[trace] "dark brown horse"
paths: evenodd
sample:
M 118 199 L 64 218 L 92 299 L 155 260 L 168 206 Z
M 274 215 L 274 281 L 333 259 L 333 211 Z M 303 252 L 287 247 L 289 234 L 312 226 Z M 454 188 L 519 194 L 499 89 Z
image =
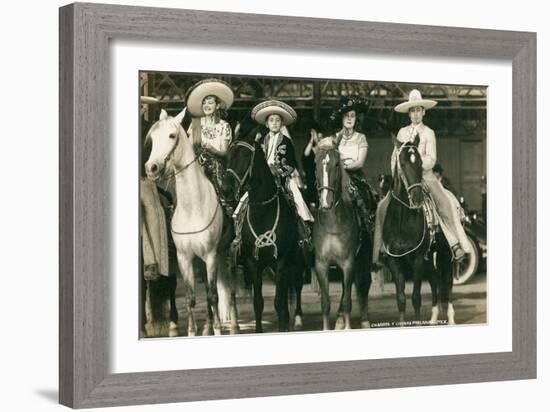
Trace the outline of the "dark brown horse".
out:
M 294 329 L 300 329 L 302 320 L 301 293 L 305 263 L 301 250 L 298 245 L 298 234 L 296 216 L 281 188 L 277 186 L 260 146 L 255 140 L 258 130 L 248 120 L 240 126 L 238 138 L 229 147 L 227 159 L 227 170 L 222 183 L 222 199 L 233 206 L 244 193 L 248 191 L 248 205 L 242 217 L 240 235 L 240 251 L 245 270 L 252 279 L 254 295 L 254 308 L 256 323 L 256 332 L 263 332 L 262 319 L 264 304 L 262 292 L 262 276 L 264 269 L 269 268 L 273 271 L 276 290 L 275 307 L 278 317 L 278 331 L 288 331 L 290 319 L 289 306 L 289 290 L 296 293 L 296 308 L 294 319 Z
M 432 293 L 432 311 L 430 324 L 437 324 L 440 303 L 447 307 L 448 324 L 454 324 L 454 311 L 452 303 L 452 289 L 453 283 L 452 272 L 451 251 L 441 231 L 436 233 L 432 243 L 423 208 L 424 199 L 426 195 L 421 182 L 423 173 L 421 156 L 418 150 L 419 138 L 418 134 L 413 142 L 400 143 L 396 139 L 394 143 L 397 149 L 397 156 L 391 191 L 383 228 L 383 239 L 388 257 L 387 265 L 392 273 L 396 288 L 396 293 L 400 324 L 404 324 L 406 303 L 405 288 L 405 279 L 412 277 L 413 283 L 412 301 L 414 309 L 414 322 L 420 322 L 421 296 L 421 285 L 423 274 L 428 274 Z
M 355 215 L 351 198 L 348 192 L 349 178 L 342 165 L 339 154 L 334 144 L 326 142 L 318 148 L 316 156 L 316 177 L 320 200 L 317 216 L 314 224 L 313 237 L 315 252 L 315 268 L 321 291 L 321 305 L 323 317 L 323 330 L 329 330 L 330 305 L 328 273 L 330 264 L 336 264 L 343 272 L 341 297 L 336 328 L 351 329 L 351 316 L 352 302 L 351 293 L 353 281 L 355 281 L 357 295 L 360 307 L 362 328 L 369 327 L 368 312 L 368 293 L 371 281 L 372 246 L 368 237 L 360 241 L 358 221 Z

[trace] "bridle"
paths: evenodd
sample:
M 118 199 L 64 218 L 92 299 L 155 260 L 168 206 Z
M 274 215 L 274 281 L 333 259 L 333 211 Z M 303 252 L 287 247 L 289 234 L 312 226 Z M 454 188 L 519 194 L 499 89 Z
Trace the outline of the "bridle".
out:
M 422 183 L 420 182 L 412 184 L 409 184 L 406 176 L 402 168 L 400 160 L 400 155 L 402 151 L 405 147 L 418 151 L 418 149 L 414 146 L 409 145 L 405 141 L 398 149 L 396 156 L 396 165 L 398 177 L 399 177 L 405 187 L 407 194 L 409 202 L 408 204 L 402 201 L 399 196 L 395 194 L 393 186 L 390 190 L 392 197 L 406 207 L 410 209 L 419 209 L 423 206 L 421 204 L 416 206 L 412 204 L 411 190 L 416 187 L 422 187 Z
M 243 176 L 241 177 L 232 169 L 228 167 L 225 171 L 230 174 L 235 178 L 238 183 L 238 188 L 235 194 L 235 200 L 238 201 L 245 186 L 251 176 L 253 166 L 255 158 L 256 152 L 256 148 L 252 145 L 244 141 L 236 140 L 230 146 L 229 151 L 234 146 L 238 147 L 242 147 L 250 151 L 252 154 L 249 164 Z M 264 205 L 268 204 L 272 202 L 276 199 L 279 192 L 279 188 L 278 185 L 272 197 L 266 200 L 258 202 L 248 202 L 249 205 Z
M 168 161 L 173 155 L 180 141 L 180 126 L 174 122 L 177 131 L 174 144 L 170 150 L 164 158 L 162 162 L 162 170 L 166 170 L 166 165 Z M 197 161 L 203 155 L 203 150 L 200 150 L 198 154 L 188 163 L 182 167 L 178 170 L 176 170 L 176 166 L 174 164 L 174 172 L 171 174 L 164 177 L 170 179 L 174 178 L 178 174 L 184 171 Z
M 336 194 L 338 193 L 337 189 L 331 186 L 327 185 L 320 185 L 322 186 L 318 186 L 317 191 L 320 198 L 321 191 L 323 190 L 327 190 L 330 192 L 332 192 L 334 197 L 336 198 Z M 340 190 L 340 195 L 338 198 L 329 209 L 333 209 L 334 208 L 338 205 L 342 198 L 342 194 Z M 326 163 L 324 159 L 322 161 L 324 166 L 328 165 L 328 160 Z M 318 177 L 317 175 L 317 179 L 318 181 Z
M 400 154 L 405 147 L 414 149 L 418 154 L 418 149 L 414 146 L 408 145 L 406 141 L 399 148 L 397 152 L 396 165 L 398 177 L 400 178 L 405 187 L 410 204 L 406 204 L 395 194 L 393 186 L 390 191 L 393 198 L 409 209 L 420 209 L 424 206 L 421 204 L 417 206 L 412 206 L 412 201 L 410 191 L 414 188 L 423 185 L 420 182 L 409 185 L 406 177 L 402 169 L 400 161 Z M 386 248 L 386 253 L 393 258 L 401 258 L 414 252 L 420 248 L 424 243 L 426 236 L 426 232 L 427 226 L 426 219 L 423 219 L 423 231 L 421 240 L 416 246 L 409 250 L 402 253 L 397 254 L 390 252 L 389 247 Z
M 242 178 L 231 168 L 226 168 L 226 173 L 231 174 L 235 178 L 238 183 L 238 188 L 235 194 L 235 200 L 239 200 L 243 188 L 248 179 L 250 178 L 255 156 L 255 147 L 247 142 L 237 140 L 232 142 L 228 151 L 235 147 L 243 147 L 251 152 L 251 159 L 249 164 Z

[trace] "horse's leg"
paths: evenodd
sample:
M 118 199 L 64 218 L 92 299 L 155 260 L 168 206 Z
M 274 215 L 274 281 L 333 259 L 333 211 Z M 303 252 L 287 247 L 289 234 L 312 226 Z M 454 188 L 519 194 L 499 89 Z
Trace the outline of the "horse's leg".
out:
M 207 301 L 213 316 L 213 327 L 214 335 L 221 335 L 221 324 L 219 315 L 218 304 L 219 301 L 217 285 L 218 265 L 218 257 L 216 252 L 212 252 L 207 255 L 205 260 L 207 272 L 207 281 L 205 282 L 207 286 Z
M 448 324 L 453 325 L 455 324 L 454 309 L 452 302 L 453 272 L 453 264 L 451 261 L 451 255 L 445 253 L 448 248 L 445 244 L 446 248 L 444 252 L 440 252 L 441 257 L 438 261 L 438 265 L 440 268 L 440 277 L 441 287 L 440 289 L 442 310 L 446 311 Z
M 360 308 L 361 318 L 361 328 L 370 328 L 370 323 L 368 313 L 368 295 L 372 280 L 371 277 L 370 266 L 364 266 L 360 260 L 360 264 L 356 264 L 354 268 L 356 290 L 356 294 L 358 299 L 358 303 Z
M 321 294 L 321 308 L 323 319 L 323 330 L 326 331 L 330 329 L 329 321 L 330 315 L 330 299 L 329 292 L 328 269 L 328 261 L 324 260 L 318 255 L 315 262 L 315 271 L 319 285 Z
M 236 266 L 231 262 L 228 266 L 230 273 L 230 277 L 229 275 L 231 285 L 230 286 L 231 295 L 230 302 L 230 318 L 231 316 L 230 323 L 231 321 L 230 330 L 230 334 L 239 334 L 240 330 L 238 321 L 237 298 L 237 287 L 238 283 Z
M 203 328 L 202 332 L 202 336 L 209 336 L 213 334 L 213 327 L 214 317 L 212 308 L 208 301 L 208 297 L 210 293 L 208 284 L 205 280 L 205 287 L 207 299 L 207 303 L 206 308 L 207 309 L 206 318 Z
M 302 264 L 303 260 L 298 254 L 297 256 L 298 262 L 289 269 L 291 270 L 290 275 L 289 300 L 291 300 L 294 305 L 294 311 L 293 318 L 294 316 L 293 327 L 294 330 L 302 330 L 303 326 L 303 320 L 302 318 L 303 314 L 301 304 L 301 296 L 303 285 L 303 273 L 305 269 L 305 265 Z
M 176 304 L 176 298 L 177 278 L 175 274 L 171 274 L 168 279 L 169 283 L 170 311 L 169 337 L 174 337 L 178 336 L 178 314 Z
M 439 313 L 439 303 L 440 279 L 440 265 L 438 264 L 436 268 L 432 266 L 430 269 L 430 275 L 429 279 L 432 297 L 432 304 L 431 317 L 429 323 L 431 325 L 436 325 L 438 321 Z M 438 252 L 437 256 L 440 254 Z
M 402 326 L 405 321 L 406 298 L 405 293 L 405 280 L 400 263 L 397 258 L 388 258 L 388 265 L 392 273 L 392 274 L 396 288 L 396 297 L 399 314 L 399 322 Z
M 286 259 L 282 258 L 276 263 L 275 280 L 275 287 L 276 287 L 274 304 L 278 319 L 278 328 L 279 332 L 287 332 L 289 329 L 290 314 L 288 304 L 288 293 L 289 285 L 288 278 L 292 269 L 285 264 Z
M 340 297 L 336 318 L 334 330 L 343 330 L 345 326 L 345 323 L 343 314 L 343 310 L 344 290 L 345 290 L 344 283 L 344 274 L 342 270 L 342 279 L 341 283 L 342 291 Z
M 422 253 L 418 253 L 415 257 L 413 263 L 413 285 L 412 302 L 414 310 L 414 320 L 417 324 L 420 322 L 421 312 L 421 294 L 422 278 L 424 266 L 424 258 Z
M 194 311 L 195 311 L 196 300 L 195 289 L 195 280 L 192 256 L 188 256 L 185 254 L 178 251 L 178 265 L 184 281 L 184 285 L 187 293 L 188 305 L 188 336 L 196 336 L 197 328 Z
M 264 300 L 262 292 L 262 276 L 263 264 L 261 268 L 254 260 L 250 256 L 246 261 L 246 265 L 248 272 L 252 277 L 254 294 L 253 299 L 254 310 L 255 316 L 255 333 L 263 333 L 262 321 L 262 317 L 264 306 Z
M 146 337 L 147 335 L 146 327 L 147 321 L 146 303 L 147 297 L 147 285 L 145 280 L 143 276 L 143 265 L 141 265 L 140 287 L 141 287 L 140 311 L 141 312 L 140 327 L 140 333 L 141 337 Z
M 351 329 L 351 321 L 352 299 L 353 269 L 353 257 L 350 258 L 342 262 L 343 280 L 343 284 L 341 306 L 343 316 L 344 320 L 344 329 L 349 330 Z
M 300 270 L 300 272 L 296 273 L 295 285 L 294 286 L 294 291 L 296 295 L 296 306 L 294 314 L 294 330 L 302 330 L 303 326 L 303 314 L 301 304 L 301 297 L 303 285 L 303 275 Z

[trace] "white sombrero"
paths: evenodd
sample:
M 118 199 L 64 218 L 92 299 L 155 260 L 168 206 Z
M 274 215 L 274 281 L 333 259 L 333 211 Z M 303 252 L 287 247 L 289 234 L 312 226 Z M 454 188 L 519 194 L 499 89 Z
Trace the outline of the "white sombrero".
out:
M 436 101 L 427 99 L 423 99 L 421 94 L 419 90 L 413 89 L 409 94 L 409 100 L 398 105 L 393 109 L 396 111 L 402 113 L 408 113 L 409 109 L 413 107 L 420 106 L 424 107 L 426 110 L 434 107 L 437 103 Z
M 264 125 L 269 115 L 273 114 L 277 114 L 281 117 L 283 125 L 289 125 L 293 123 L 297 119 L 297 115 L 294 109 L 287 104 L 283 102 L 276 100 L 267 100 L 256 105 L 252 110 L 251 115 L 253 119 L 257 122 Z
M 205 79 L 192 86 L 187 93 L 186 105 L 190 113 L 195 117 L 199 117 L 204 116 L 202 105 L 204 98 L 208 96 L 217 96 L 225 105 L 225 109 L 228 109 L 233 104 L 234 96 L 231 87 L 224 81 L 217 79 Z

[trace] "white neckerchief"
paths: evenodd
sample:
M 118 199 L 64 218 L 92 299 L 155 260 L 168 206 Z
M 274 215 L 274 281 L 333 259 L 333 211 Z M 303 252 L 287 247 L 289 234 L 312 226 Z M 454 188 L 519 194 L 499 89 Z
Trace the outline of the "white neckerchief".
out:
M 269 132 L 268 145 L 268 147 L 266 147 L 266 157 L 268 165 L 273 165 L 275 162 L 275 153 L 276 145 L 280 132 L 274 134 L 271 132 Z
M 419 129 L 423 126 L 423 122 L 420 122 L 420 123 L 416 125 L 412 124 L 409 126 L 411 127 L 410 131 L 409 140 L 412 141 L 413 141 L 415 137 L 417 132 L 419 132 Z

